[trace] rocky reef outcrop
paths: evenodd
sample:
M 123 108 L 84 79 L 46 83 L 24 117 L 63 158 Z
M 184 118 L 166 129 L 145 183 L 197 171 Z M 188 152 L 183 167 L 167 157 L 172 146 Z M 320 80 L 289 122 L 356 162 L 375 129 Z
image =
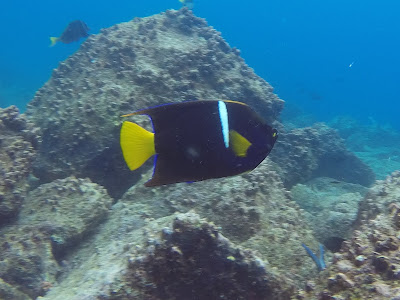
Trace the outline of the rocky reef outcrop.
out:
M 112 192 L 118 189 L 127 189 L 138 176 L 128 172 L 123 162 L 119 147 L 119 128 L 122 114 L 160 104 L 187 100 L 232 99 L 245 102 L 256 108 L 270 123 L 276 119 L 283 107 L 283 102 L 272 91 L 272 87 L 253 72 L 239 55 L 239 51 L 229 46 L 217 31 L 207 25 L 205 20 L 194 16 L 190 10 L 182 9 L 178 11 L 169 10 L 164 13 L 145 18 L 136 18 L 129 22 L 116 25 L 88 38 L 82 45 L 80 50 L 58 66 L 54 71 L 51 78 L 36 94 L 33 100 L 28 104 L 27 114 L 34 123 L 41 128 L 43 141 L 35 167 L 35 173 L 43 182 L 72 175 L 79 177 L 89 177 L 105 186 Z
M 356 156 L 346 148 L 344 141 L 340 137 L 335 130 L 322 123 L 317 123 L 311 127 L 301 128 L 291 130 L 280 135 L 279 140 L 270 156 L 272 160 L 278 164 L 280 168 L 279 172 L 283 179 L 286 187 L 291 188 L 294 184 L 304 182 L 317 177 L 329 177 L 341 181 L 359 184 L 366 186 L 370 186 L 374 183 L 375 175 L 371 169 Z
M 310 264 L 308 258 L 301 245 L 302 242 L 312 245 L 318 246 L 305 219 L 303 212 L 284 188 L 281 180 L 274 170 L 274 164 L 267 160 L 250 173 L 240 176 L 190 184 L 185 183 L 177 185 L 167 186 L 156 189 L 150 189 L 143 186 L 146 178 L 126 192 L 120 201 L 127 203 L 135 202 L 135 206 L 147 217 L 156 219 L 177 212 L 186 212 L 192 210 L 221 227 L 221 233 L 231 240 L 250 249 L 257 250 L 261 258 L 270 263 L 271 267 L 278 267 L 288 280 L 298 281 L 314 273 L 314 266 Z M 296 275 L 290 272 L 291 267 L 296 269 Z
M 99 224 L 104 222 L 110 210 L 112 204 L 112 200 L 105 189 L 87 179 L 68 177 L 68 178 L 56 180 L 50 183 L 41 185 L 29 194 L 27 201 L 25 201 L 19 217 L 19 224 L 37 227 L 48 234 L 52 245 L 52 252 L 58 260 L 61 260 L 63 253 L 82 241 L 87 235 L 96 231 Z
M 112 202 L 105 189 L 91 182 L 87 179 L 78 179 L 71 177 L 42 185 L 28 194 L 24 202 L 18 221 L 0 230 L 0 277 L 1 281 L 0 288 L 0 298 L 15 299 L 20 296 L 24 299 L 33 299 L 46 293 L 56 281 L 57 276 L 61 273 L 63 254 L 69 251 L 97 228 L 100 222 L 104 221 Z
M 128 272 L 124 275 L 125 283 L 115 290 L 109 299 L 137 299 L 138 295 L 142 299 L 241 299 L 245 300 L 281 299 L 288 298 L 293 292 L 293 287 L 283 278 L 267 268 L 263 261 L 248 250 L 241 249 L 220 234 L 216 226 L 211 224 L 191 213 L 177 215 L 171 226 L 163 229 L 161 239 L 142 256 L 130 258 Z M 137 295 L 132 295 L 132 290 L 138 290 Z
M 306 217 L 315 234 L 316 238 L 330 250 L 335 252 L 339 250 L 343 241 L 351 237 L 355 223 L 357 219 L 359 208 L 359 204 L 369 189 L 361 185 L 342 182 L 326 177 L 319 177 L 311 180 L 302 184 L 295 185 L 290 191 L 293 199 L 305 212 Z
M 198 299 L 215 299 L 219 295 L 229 299 L 233 297 L 255 299 L 283 299 L 289 295 L 306 280 L 316 275 L 316 268 L 301 246 L 301 241 L 313 247 L 318 245 L 304 219 L 303 212 L 284 189 L 278 175 L 273 171 L 271 163 L 267 161 L 252 173 L 235 177 L 189 184 L 185 183 L 150 189 L 142 185 L 148 178 L 143 179 L 133 187 L 113 206 L 111 214 L 88 243 L 82 243 L 76 250 L 66 253 L 63 259 L 69 267 L 64 269 L 58 281 L 43 299 L 90 299 L 98 297 L 105 299 L 183 299 L 197 293 L 203 296 Z M 210 281 L 207 287 L 205 280 Z
M 350 117 L 339 116 L 329 123 L 330 126 L 338 130 L 339 134 L 346 140 L 346 146 L 365 162 L 369 166 L 371 167 L 379 180 L 385 179 L 387 175 L 396 170 L 400 170 L 400 150 L 398 146 L 400 143 L 400 132 L 392 128 L 388 125 L 383 125 L 378 123 L 371 118 L 369 124 L 362 124 L 358 121 Z
M 29 176 L 32 164 L 36 154 L 37 148 L 39 142 L 38 129 L 33 126 L 19 111 L 15 105 L 4 109 L 0 109 L 0 226 L 15 219 L 21 207 L 23 201 L 29 188 Z
M 332 265 L 325 271 L 317 282 L 308 284 L 308 292 L 302 293 L 302 299 L 398 299 L 400 295 L 400 290 L 398 282 L 400 278 L 399 249 L 400 244 L 398 234 L 400 227 L 400 172 L 395 172 L 384 181 L 378 182 L 360 204 L 358 225 L 350 239 L 344 242 L 341 250 L 334 255 Z
M 135 217 L 131 218 L 130 230 L 123 231 L 121 226 L 115 222 L 121 217 L 121 210 L 109 219 L 114 224 L 108 224 L 108 230 L 104 226 L 101 233 L 92 242 L 93 244 L 81 249 L 79 255 L 67 257 L 69 264 L 78 265 L 60 277 L 59 283 L 52 288 L 42 299 L 115 299 L 218 299 L 222 298 L 229 299 L 286 299 L 294 293 L 295 285 L 273 269 L 252 251 L 240 247 L 223 236 L 217 226 L 202 219 L 196 213 L 177 214 L 140 224 Z M 120 237 L 114 236 L 118 232 Z M 104 244 L 108 239 L 108 245 Z

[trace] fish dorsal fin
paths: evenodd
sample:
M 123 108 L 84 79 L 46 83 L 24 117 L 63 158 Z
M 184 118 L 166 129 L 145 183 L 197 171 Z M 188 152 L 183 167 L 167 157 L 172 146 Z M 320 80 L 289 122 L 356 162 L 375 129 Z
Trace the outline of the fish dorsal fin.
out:
M 120 143 L 124 158 L 130 170 L 135 170 L 139 168 L 145 161 L 155 154 L 154 133 L 150 132 L 136 124 L 128 121 L 124 121 L 122 125 L 120 133 Z
M 232 129 L 229 133 L 230 137 L 230 145 L 232 149 L 236 156 L 241 157 L 246 157 L 248 148 L 252 145 L 248 140 L 236 131 Z

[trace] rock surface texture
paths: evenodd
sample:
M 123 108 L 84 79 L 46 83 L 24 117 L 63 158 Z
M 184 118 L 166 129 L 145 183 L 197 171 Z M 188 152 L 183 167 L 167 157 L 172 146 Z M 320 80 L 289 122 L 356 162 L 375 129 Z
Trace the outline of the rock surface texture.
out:
M 304 242 L 317 247 L 317 243 L 308 224 L 304 222 L 305 218 L 304 213 L 295 202 L 291 200 L 290 194 L 284 188 L 281 180 L 276 172 L 272 170 L 275 166 L 267 160 L 250 173 L 240 176 L 187 184 L 183 184 L 167 186 L 156 189 L 150 189 L 143 186 L 146 178 L 130 189 L 120 200 L 124 203 L 136 203 L 131 209 L 140 211 L 144 216 L 156 219 L 177 212 L 186 212 L 193 210 L 203 217 L 221 227 L 221 233 L 231 240 L 250 249 L 257 250 L 263 260 L 268 261 L 271 267 L 277 267 L 287 279 L 298 283 L 312 274 L 315 268 L 302 248 L 301 243 Z M 296 274 L 292 273 L 291 269 L 296 269 Z
M 130 259 L 128 271 L 124 277 L 126 283 L 119 288 L 110 299 L 137 299 L 137 295 L 132 295 L 132 290 L 138 290 L 142 299 L 241 299 L 246 300 L 281 299 L 288 298 L 293 292 L 293 287 L 282 277 L 267 269 L 263 261 L 248 250 L 244 250 L 232 243 L 218 232 L 215 226 L 198 218 L 198 216 L 190 214 L 178 215 L 173 222 L 172 228 L 165 228 L 162 233 L 162 237 L 159 242 L 148 250 L 147 255 Z
M 400 216 L 400 172 L 395 172 L 385 180 L 377 183 L 361 202 L 360 207 L 358 225 L 350 239 L 344 242 L 341 251 L 333 256 L 333 264 L 325 271 L 317 282 L 308 284 L 308 291 L 301 295 L 302 299 L 376 299 L 398 299 L 400 295 L 400 288 L 398 283 L 400 278 L 399 242 Z
M 337 251 L 341 248 L 341 243 L 346 239 L 351 237 L 355 221 L 356 221 L 359 209 L 359 203 L 368 191 L 366 187 L 355 184 L 341 182 L 331 178 L 322 177 L 316 178 L 303 184 L 297 184 L 291 190 L 291 194 L 293 199 L 301 208 L 305 210 L 307 219 L 314 232 L 317 239 L 332 251 Z
M 279 140 L 270 155 L 271 159 L 278 164 L 281 170 L 279 172 L 283 179 L 286 187 L 291 188 L 294 184 L 304 182 L 317 177 L 329 177 L 341 181 L 359 184 L 366 186 L 371 186 L 374 182 L 375 176 L 372 170 L 350 151 L 346 149 L 345 143 L 340 137 L 335 130 L 321 123 L 318 123 L 310 127 L 294 129 L 288 132 L 280 134 Z
M 107 226 L 102 227 L 99 235 L 74 255 L 66 258 L 70 264 L 76 266 L 61 276 L 59 282 L 42 299 L 60 300 L 65 299 L 75 300 L 82 299 L 201 299 L 288 299 L 294 292 L 295 286 L 253 253 L 231 242 L 220 233 L 218 227 L 200 218 L 196 213 L 176 214 L 155 220 L 145 220 L 133 215 L 128 222 L 126 205 L 117 204 Z
M 87 179 L 77 179 L 71 177 L 42 185 L 28 194 L 26 198 L 17 222 L 0 230 L 0 299 L 26 299 L 33 299 L 46 293 L 52 286 L 62 271 L 64 253 L 70 251 L 86 237 L 96 229 L 100 222 L 104 221 L 113 200 L 107 194 L 105 189 L 91 182 Z
M 36 149 L 39 142 L 39 138 L 37 134 L 37 130 L 26 119 L 24 115 L 20 115 L 18 109 L 14 106 L 4 109 L 0 109 L 0 226 L 8 222 L 16 217 L 20 209 L 29 187 L 29 177 L 31 166 L 36 154 Z
M 230 47 L 216 30 L 208 26 L 205 20 L 194 16 L 190 10 L 182 9 L 178 11 L 169 10 L 161 14 L 145 18 L 136 18 L 129 22 L 116 25 L 88 38 L 82 45 L 80 50 L 62 63 L 55 69 L 51 78 L 36 94 L 27 109 L 27 114 L 33 122 L 42 129 L 43 141 L 35 167 L 35 174 L 45 182 L 73 174 L 80 177 L 87 176 L 111 189 L 131 183 L 133 174 L 127 173 L 115 180 L 115 170 L 127 170 L 122 160 L 119 145 L 119 129 L 122 119 L 121 114 L 128 113 L 151 106 L 187 100 L 232 99 L 245 102 L 256 108 L 270 122 L 275 121 L 283 107 L 283 102 L 273 93 L 270 85 L 255 74 L 239 55 L 239 51 Z

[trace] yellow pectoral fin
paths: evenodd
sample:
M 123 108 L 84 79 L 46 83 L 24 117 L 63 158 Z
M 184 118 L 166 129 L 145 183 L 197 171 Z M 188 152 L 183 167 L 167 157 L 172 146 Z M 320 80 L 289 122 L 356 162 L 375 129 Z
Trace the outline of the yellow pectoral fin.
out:
M 230 145 L 232 149 L 236 156 L 242 157 L 246 157 L 248 148 L 252 145 L 247 139 L 237 132 L 237 131 L 232 130 L 229 132 L 230 138 Z
M 124 158 L 130 170 L 134 170 L 138 168 L 148 159 L 155 154 L 154 133 L 150 132 L 136 124 L 128 121 L 124 121 L 122 125 L 120 133 L 120 143 Z

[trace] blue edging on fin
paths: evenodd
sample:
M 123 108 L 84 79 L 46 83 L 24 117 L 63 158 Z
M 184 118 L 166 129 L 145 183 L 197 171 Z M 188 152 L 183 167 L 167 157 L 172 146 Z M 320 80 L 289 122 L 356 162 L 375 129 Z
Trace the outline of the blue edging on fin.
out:
M 154 176 L 156 168 L 157 158 L 158 158 L 158 154 L 155 154 L 153 164 L 153 171 L 152 176 L 146 183 L 152 180 Z
M 149 117 L 152 127 L 153 133 L 155 133 L 155 130 L 153 121 L 150 115 L 146 114 L 145 115 Z

